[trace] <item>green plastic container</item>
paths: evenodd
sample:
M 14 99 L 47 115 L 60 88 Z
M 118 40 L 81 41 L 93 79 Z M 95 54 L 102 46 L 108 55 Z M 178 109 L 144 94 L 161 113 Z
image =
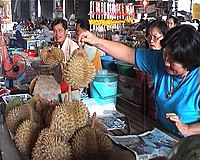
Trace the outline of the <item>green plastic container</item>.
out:
M 131 64 L 129 64 L 123 61 L 118 60 L 117 62 L 117 66 L 119 74 L 123 75 L 124 76 L 132 77 L 136 77 L 136 72 L 133 68 L 133 65 Z

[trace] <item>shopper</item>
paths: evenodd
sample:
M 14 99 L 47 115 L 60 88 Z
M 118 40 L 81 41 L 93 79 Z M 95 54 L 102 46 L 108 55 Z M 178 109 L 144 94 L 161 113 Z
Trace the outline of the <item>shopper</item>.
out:
M 153 20 L 153 21 L 149 23 L 146 29 L 146 33 L 145 37 L 147 42 L 147 48 L 151 49 L 160 50 L 162 48 L 160 42 L 164 37 L 166 34 L 168 30 L 167 25 L 164 21 L 160 20 Z
M 154 20 L 148 24 L 146 31 L 146 42 L 147 48 L 157 50 L 163 49 L 162 48 L 160 43 L 166 34 L 168 30 L 167 28 L 167 24 L 162 20 Z M 154 85 L 153 78 L 150 74 L 143 72 L 139 72 L 136 74 L 140 74 L 141 79 L 140 80 L 142 85 L 146 91 L 147 96 L 148 94 L 147 101 L 147 107 L 146 112 L 147 110 L 147 115 L 151 118 L 155 120 L 157 119 L 156 114 L 156 109 L 154 97 Z
M 44 20 L 40 22 L 40 26 L 42 30 L 42 35 L 43 35 L 45 40 L 47 43 L 51 41 L 51 37 L 49 29 L 46 25 L 46 23 Z
M 16 46 L 14 47 L 26 49 L 27 46 L 26 45 L 27 43 L 25 39 L 24 40 L 21 33 L 18 29 L 15 34 L 16 40 Z
M 83 32 L 79 37 L 79 44 L 84 42 L 95 46 L 103 50 L 107 53 L 116 58 L 133 64 L 139 69 L 153 75 L 157 118 L 160 123 L 167 129 L 172 132 L 184 136 L 192 135 L 200 133 L 199 96 L 199 77 L 200 55 L 200 37 L 195 28 L 190 25 L 180 25 L 169 30 L 161 42 L 163 50 L 155 51 L 157 50 L 141 49 L 134 49 L 119 43 L 101 39 L 87 31 Z
M 89 45 L 85 43 L 83 46 L 83 49 L 86 51 L 88 60 L 92 62 L 94 65 L 97 72 L 99 70 L 102 69 L 102 67 L 100 55 L 99 49 L 94 46 Z M 89 30 L 89 22 L 87 20 L 79 19 L 78 19 L 76 23 L 76 34 L 79 35 L 86 30 Z
M 29 31 L 33 31 L 35 29 L 34 26 L 33 22 L 32 22 L 31 18 L 28 18 L 25 23 L 25 28 Z
M 68 60 L 72 54 L 74 50 L 78 48 L 79 47 L 77 43 L 69 38 L 68 35 L 68 30 L 67 21 L 62 18 L 57 18 L 52 22 L 51 26 L 52 26 L 54 40 L 56 41 L 61 48 L 65 55 L 65 60 Z
M 169 16 L 166 21 L 168 28 L 169 29 L 170 29 L 178 25 L 178 19 L 177 18 L 173 16 Z

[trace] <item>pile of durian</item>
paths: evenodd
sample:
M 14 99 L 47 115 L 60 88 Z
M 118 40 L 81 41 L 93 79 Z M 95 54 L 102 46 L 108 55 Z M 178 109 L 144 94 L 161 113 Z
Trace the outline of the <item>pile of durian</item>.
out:
M 46 114 L 41 113 L 40 107 L 39 98 L 36 96 L 34 96 L 25 103 L 22 101 L 16 105 L 9 108 L 6 112 L 6 120 L 8 128 L 14 138 L 14 140 L 18 149 L 26 158 L 36 160 L 48 160 L 52 159 L 61 160 L 104 160 L 109 159 L 110 155 L 112 151 L 112 142 L 108 136 L 101 130 L 96 127 L 91 127 L 90 117 L 88 109 L 81 101 L 73 100 L 75 101 L 54 105 L 44 106 L 48 109 Z M 15 97 L 11 102 L 16 101 Z
M 49 100 L 44 91 L 48 91 L 52 88 L 46 85 L 44 79 L 42 82 L 34 84 L 33 86 L 39 84 L 45 86 L 39 86 L 37 92 L 32 89 L 34 96 L 26 102 L 15 98 L 8 103 L 6 109 L 6 119 L 7 125 L 14 138 L 14 140 L 18 149 L 26 158 L 34 160 L 104 160 L 109 159 L 112 152 L 112 141 L 101 129 L 94 125 L 94 117 L 92 123 L 88 109 L 82 101 L 74 100 L 73 102 L 70 98 L 71 96 L 70 89 L 68 95 L 69 99 L 67 102 L 63 103 L 53 99 Z M 74 51 L 74 53 L 64 66 L 63 69 L 63 76 L 70 86 L 81 87 L 86 86 L 92 79 L 95 73 L 95 67 L 87 60 L 86 55 L 82 48 Z M 44 60 L 43 61 L 48 64 L 50 63 Z

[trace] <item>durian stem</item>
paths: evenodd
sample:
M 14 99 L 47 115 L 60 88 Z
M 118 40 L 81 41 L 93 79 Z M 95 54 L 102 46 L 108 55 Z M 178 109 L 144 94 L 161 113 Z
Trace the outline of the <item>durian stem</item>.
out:
M 53 111 L 50 125 L 49 129 L 52 130 L 54 130 L 54 127 L 55 117 L 58 111 L 57 107 L 55 107 L 54 111 Z
M 33 115 L 32 108 L 30 107 L 28 107 L 29 117 L 30 115 L 30 120 L 33 121 Z
M 64 62 L 60 62 L 61 70 L 62 73 L 61 76 L 62 81 L 64 81 L 64 75 L 63 77 L 64 73 L 64 64 L 65 66 Z
M 72 93 L 71 86 L 69 86 L 68 93 L 68 102 L 71 103 L 72 101 Z
M 96 112 L 94 112 L 92 117 L 91 120 L 91 128 L 94 128 L 95 126 L 96 116 Z

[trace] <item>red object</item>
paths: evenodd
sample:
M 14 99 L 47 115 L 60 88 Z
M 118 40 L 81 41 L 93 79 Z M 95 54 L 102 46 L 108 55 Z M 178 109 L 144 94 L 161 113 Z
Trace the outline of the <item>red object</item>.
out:
M 79 90 L 78 88 L 72 87 L 71 89 L 72 91 Z
M 37 57 L 37 54 L 35 50 L 25 50 L 25 51 L 28 55 L 30 57 Z
M 24 58 L 22 56 L 15 54 L 12 55 L 12 56 L 5 59 L 3 63 L 4 69 L 6 76 L 13 79 L 22 74 L 23 74 L 23 73 L 25 70 L 26 63 Z
M 60 86 L 61 92 L 62 93 L 68 92 L 69 87 L 68 83 L 63 81 L 64 82 L 60 82 Z

